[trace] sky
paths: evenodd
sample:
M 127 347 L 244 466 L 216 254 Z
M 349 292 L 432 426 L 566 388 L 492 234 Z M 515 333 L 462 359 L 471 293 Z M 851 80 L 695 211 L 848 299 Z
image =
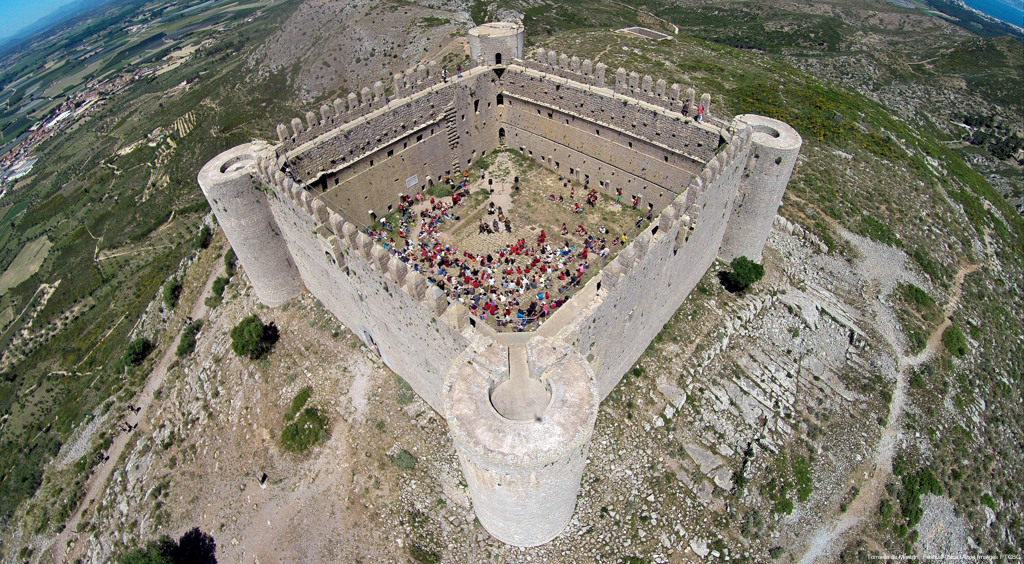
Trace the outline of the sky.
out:
M 10 37 L 20 30 L 54 11 L 60 7 L 71 3 L 74 0 L 0 0 L 0 40 Z

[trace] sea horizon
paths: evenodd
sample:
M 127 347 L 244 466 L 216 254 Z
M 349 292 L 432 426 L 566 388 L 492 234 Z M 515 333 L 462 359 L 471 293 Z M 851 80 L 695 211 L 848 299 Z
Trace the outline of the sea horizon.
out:
M 986 15 L 1019 28 L 1024 28 L 1024 9 L 1003 0 L 962 0 L 965 5 Z

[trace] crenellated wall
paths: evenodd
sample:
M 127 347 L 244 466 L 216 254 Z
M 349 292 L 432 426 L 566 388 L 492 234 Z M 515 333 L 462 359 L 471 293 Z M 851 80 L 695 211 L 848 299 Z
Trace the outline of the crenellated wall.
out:
M 608 89 L 610 84 L 614 92 L 625 95 L 632 99 L 679 112 L 688 117 L 695 117 L 700 104 L 705 105 L 705 120 L 716 126 L 724 126 L 727 122 L 711 116 L 711 95 L 705 92 L 698 100 L 694 88 L 685 88 L 677 83 L 669 84 L 662 78 L 655 78 L 648 75 L 641 76 L 635 72 L 628 72 L 624 68 L 611 69 L 602 63 L 593 64 L 588 58 L 581 61 L 578 57 L 539 48 L 533 53 L 531 58 L 517 63 L 524 67 L 570 80 L 577 81 L 601 89 Z
M 513 94 L 567 113 L 615 128 L 625 133 L 690 157 L 695 161 L 704 162 L 718 146 L 721 128 L 708 124 L 699 124 L 680 113 L 681 106 L 673 108 L 651 103 L 640 103 L 635 99 L 615 94 L 606 89 L 587 89 L 585 84 L 571 81 L 552 80 L 543 73 L 526 69 L 509 68 L 502 78 L 502 85 Z
M 602 399 L 608 395 L 686 298 L 714 261 L 729 218 L 738 183 L 744 172 L 744 155 L 750 151 L 749 135 L 744 133 L 734 139 L 688 187 L 686 191 L 665 208 L 648 229 L 643 232 L 590 282 L 587 294 L 592 297 L 584 308 L 558 332 L 558 337 L 573 345 L 579 354 L 592 363 Z
M 280 143 L 277 149 L 277 157 L 345 124 L 353 122 L 359 118 L 388 106 L 395 101 L 426 90 L 444 82 L 436 61 L 431 61 L 427 64 L 421 64 L 400 74 L 393 74 L 389 83 L 384 80 L 379 80 L 355 92 L 351 92 L 343 99 L 338 98 L 329 103 L 325 101 L 315 110 L 308 110 L 304 116 L 292 118 L 287 124 L 279 124 L 276 128 L 276 134 Z M 474 65 L 467 63 L 465 71 Z
M 345 221 L 310 193 L 286 179 L 274 186 L 268 205 L 307 288 L 332 313 L 379 355 L 390 368 L 403 377 L 432 408 L 441 413 L 441 386 L 452 361 L 465 350 L 469 339 L 462 331 L 473 331 L 468 322 L 468 310 L 459 303 L 450 304 L 446 295 L 372 241 L 352 224 Z

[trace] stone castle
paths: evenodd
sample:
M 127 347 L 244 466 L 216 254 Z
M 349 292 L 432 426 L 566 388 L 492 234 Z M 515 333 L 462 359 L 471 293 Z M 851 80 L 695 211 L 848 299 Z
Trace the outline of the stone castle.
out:
M 801 137 L 789 125 L 763 116 L 741 115 L 728 123 L 707 115 L 701 122 L 694 119 L 698 102 L 710 111 L 710 95 L 695 102 L 695 91 L 618 68 L 611 82 L 605 65 L 538 48 L 530 60 L 524 58 L 524 30 L 520 24 L 490 23 L 469 31 L 471 58 L 459 74 L 431 63 L 394 75 L 389 87 L 380 81 L 277 128 L 278 144 L 255 141 L 220 153 L 199 172 L 199 183 L 262 304 L 277 306 L 308 290 L 374 351 L 447 421 L 480 523 L 505 543 L 525 547 L 546 543 L 560 533 L 572 517 L 600 402 L 611 392 L 718 257 L 728 261 L 741 254 L 758 261 L 801 147 Z M 499 139 L 546 167 L 612 195 L 617 186 L 654 204 L 654 220 L 563 306 L 532 332 L 499 333 L 372 239 L 364 227 L 407 195 L 425 190 L 499 146 Z

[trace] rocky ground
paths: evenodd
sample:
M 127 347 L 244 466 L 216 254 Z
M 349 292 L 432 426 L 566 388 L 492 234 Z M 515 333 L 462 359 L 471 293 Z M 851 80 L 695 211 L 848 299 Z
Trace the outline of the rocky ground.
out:
M 329 94 L 342 97 L 380 79 L 389 88 L 392 76 L 427 60 L 460 61 L 468 54 L 468 45 L 458 29 L 467 29 L 473 26 L 462 2 L 433 1 L 414 3 L 365 0 L 353 2 L 335 2 L 327 0 L 314 0 L 302 3 L 273 36 L 250 56 L 249 65 L 259 78 L 281 72 L 301 100 L 311 101 Z

